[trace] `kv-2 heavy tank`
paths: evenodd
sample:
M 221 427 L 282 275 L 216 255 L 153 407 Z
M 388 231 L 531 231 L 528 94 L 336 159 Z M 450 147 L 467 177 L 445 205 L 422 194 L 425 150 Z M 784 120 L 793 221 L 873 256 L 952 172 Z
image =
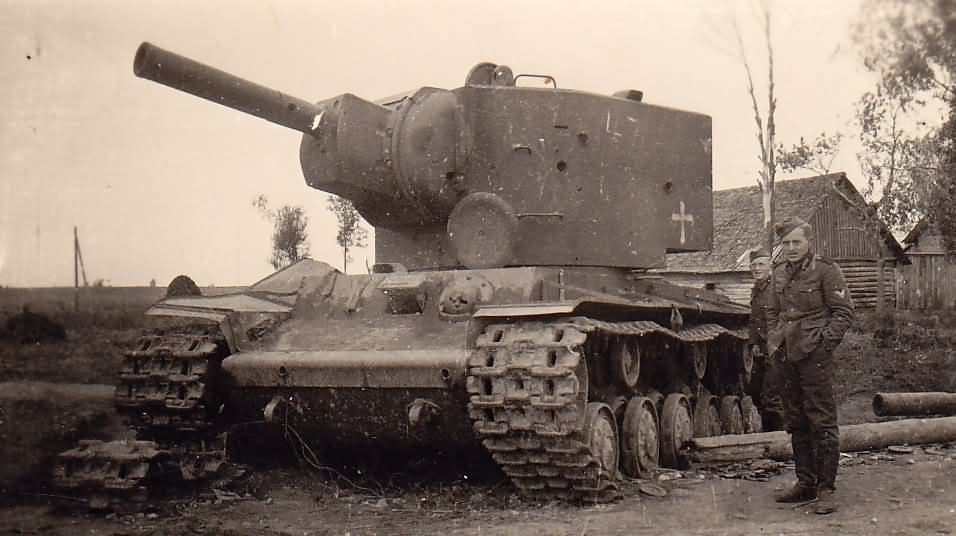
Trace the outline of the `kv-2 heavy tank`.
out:
M 748 391 L 753 362 L 745 339 L 749 310 L 709 291 L 670 284 L 653 272 L 665 264 L 665 253 L 709 250 L 712 238 L 711 119 L 707 116 L 644 103 L 640 91 L 628 90 L 609 96 L 559 88 L 551 76 L 513 74 L 507 66 L 483 63 L 470 70 L 462 87 L 451 90 L 425 87 L 376 103 L 346 93 L 314 104 L 287 96 L 145 43 L 137 51 L 134 70 L 140 76 L 302 132 L 300 162 L 308 186 L 349 199 L 375 230 L 375 265 L 369 274 L 347 275 L 310 259 L 281 270 L 234 296 L 174 297 L 157 303 L 148 313 L 211 320 L 215 328 L 146 336 L 128 356 L 115 400 L 132 415 L 147 453 L 123 471 L 125 488 L 141 485 L 158 450 L 177 455 L 184 476 L 218 465 L 212 435 L 256 421 L 294 428 L 296 438 L 319 445 L 455 448 L 480 444 L 522 493 L 597 500 L 614 497 L 621 474 L 640 477 L 660 465 L 678 467 L 686 462 L 682 447 L 691 436 L 759 431 L 760 418 Z M 169 447 L 170 431 L 202 440 L 196 448 Z M 544 82 L 533 88 L 518 83 L 528 76 Z M 72 484 L 96 479 L 66 478 Z

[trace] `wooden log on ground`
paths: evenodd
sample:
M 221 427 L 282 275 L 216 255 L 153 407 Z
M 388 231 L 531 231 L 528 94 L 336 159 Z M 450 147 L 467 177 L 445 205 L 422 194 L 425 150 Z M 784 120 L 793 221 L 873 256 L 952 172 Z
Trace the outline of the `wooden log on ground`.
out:
M 883 448 L 893 445 L 934 443 L 956 441 L 956 416 L 926 419 L 909 419 L 885 422 L 840 426 L 840 448 L 842 452 L 849 452 Z M 792 458 L 792 453 L 789 434 L 783 431 L 754 434 L 726 435 L 691 439 L 688 445 L 688 453 L 691 460 L 702 463 L 732 462 L 760 458 L 786 460 Z
M 956 415 L 956 393 L 940 392 L 911 392 L 907 393 L 875 393 L 872 404 L 874 413 L 879 416 L 912 416 L 935 415 Z

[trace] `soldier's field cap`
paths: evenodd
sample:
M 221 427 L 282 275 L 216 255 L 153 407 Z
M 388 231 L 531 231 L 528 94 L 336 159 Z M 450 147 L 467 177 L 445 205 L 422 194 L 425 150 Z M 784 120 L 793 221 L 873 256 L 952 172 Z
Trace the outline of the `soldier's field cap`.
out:
M 775 225 L 775 234 L 781 239 L 786 236 L 799 227 L 808 226 L 807 222 L 798 217 L 789 217 Z
M 756 249 L 752 249 L 749 254 L 750 263 L 759 258 L 770 258 L 770 253 L 764 248 L 760 248 Z

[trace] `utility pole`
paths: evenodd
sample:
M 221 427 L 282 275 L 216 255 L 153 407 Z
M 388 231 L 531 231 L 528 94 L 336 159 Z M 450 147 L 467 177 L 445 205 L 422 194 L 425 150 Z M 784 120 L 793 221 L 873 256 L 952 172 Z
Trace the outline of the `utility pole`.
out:
M 74 309 L 77 313 L 79 310 L 79 277 L 82 272 L 84 286 L 88 285 L 87 279 L 78 237 L 78 231 L 77 226 L 74 226 L 74 302 Z
M 78 312 L 79 310 L 79 247 L 77 226 L 74 226 L 74 311 Z

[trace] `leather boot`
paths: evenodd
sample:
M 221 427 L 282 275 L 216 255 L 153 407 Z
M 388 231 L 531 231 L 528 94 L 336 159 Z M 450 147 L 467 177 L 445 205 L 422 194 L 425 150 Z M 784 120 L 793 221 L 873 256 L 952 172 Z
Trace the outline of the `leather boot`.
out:
M 775 502 L 782 503 L 796 503 L 810 501 L 817 497 L 817 493 L 816 488 L 806 486 L 798 482 L 791 488 L 775 497 Z
M 837 511 L 838 507 L 835 497 L 835 490 L 831 488 L 820 488 L 817 492 L 817 500 L 815 504 L 815 514 L 825 515 Z
M 838 470 L 840 457 L 838 439 L 828 437 L 826 441 L 821 441 L 817 446 L 816 458 L 817 466 L 816 473 L 818 489 L 835 489 L 835 482 Z

